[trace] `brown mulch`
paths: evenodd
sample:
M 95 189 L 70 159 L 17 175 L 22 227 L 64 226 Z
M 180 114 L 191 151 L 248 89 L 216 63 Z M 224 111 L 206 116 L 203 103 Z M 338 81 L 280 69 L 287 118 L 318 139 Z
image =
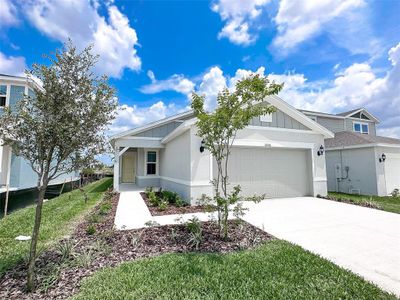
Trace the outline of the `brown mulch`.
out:
M 100 222 L 94 224 L 96 231 L 93 235 L 88 235 L 86 231 L 89 225 L 90 217 L 76 227 L 75 231 L 69 239 L 74 244 L 73 255 L 63 260 L 56 247 L 41 253 L 36 262 L 37 270 L 37 292 L 27 294 L 25 290 L 27 265 L 22 263 L 6 273 L 0 280 L 0 299 L 65 299 L 78 292 L 82 279 L 89 276 L 99 269 L 105 267 L 112 267 L 124 262 L 173 252 L 177 253 L 192 252 L 218 252 L 223 253 L 252 248 L 264 242 L 273 238 L 273 237 L 245 222 L 230 221 L 229 232 L 230 237 L 227 241 L 220 238 L 217 225 L 211 222 L 202 222 L 203 238 L 198 250 L 188 243 L 190 234 L 185 225 L 175 225 L 152 227 L 136 230 L 118 231 L 114 230 L 114 219 L 119 197 L 119 195 L 115 195 L 112 199 L 112 209 L 110 213 L 104 216 Z M 86 266 L 78 263 L 83 252 L 90 259 Z M 100 203 L 91 215 L 97 215 L 100 211 Z
M 168 207 L 164 210 L 154 206 L 150 203 L 146 193 L 142 192 L 140 193 L 150 212 L 152 216 L 158 216 L 176 214 L 194 213 L 203 212 L 208 212 L 208 211 L 207 207 L 203 206 L 192 206 L 188 205 L 186 206 L 178 207 L 173 204 L 168 204 Z

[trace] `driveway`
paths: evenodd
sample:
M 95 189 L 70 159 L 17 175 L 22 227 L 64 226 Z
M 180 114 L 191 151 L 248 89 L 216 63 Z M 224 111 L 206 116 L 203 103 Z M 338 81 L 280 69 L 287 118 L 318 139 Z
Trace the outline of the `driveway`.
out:
M 363 207 L 310 197 L 300 197 L 298 198 L 272 199 L 264 200 L 259 204 L 250 203 L 246 204 L 249 209 L 243 219 L 279 238 L 292 242 L 337 264 L 358 274 L 379 286 L 383 289 L 396 294 L 400 297 L 400 215 Z

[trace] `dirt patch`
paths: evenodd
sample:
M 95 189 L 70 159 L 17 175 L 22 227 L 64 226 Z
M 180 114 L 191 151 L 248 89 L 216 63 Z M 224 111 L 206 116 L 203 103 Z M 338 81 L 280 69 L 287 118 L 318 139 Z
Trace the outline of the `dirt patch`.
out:
M 122 262 L 174 252 L 218 252 L 223 253 L 252 248 L 272 238 L 273 237 L 245 222 L 230 221 L 229 234 L 230 238 L 226 240 L 221 239 L 217 225 L 211 222 L 202 223 L 202 240 L 197 251 L 190 242 L 190 232 L 186 225 L 174 225 L 155 227 L 150 227 L 138 230 L 120 231 L 114 230 L 114 219 L 119 197 L 115 194 L 107 203 L 112 204 L 107 214 L 104 214 L 104 203 L 100 203 L 85 221 L 79 224 L 71 237 L 67 240 L 63 240 L 53 248 L 42 253 L 37 260 L 37 292 L 27 294 L 25 290 L 27 264 L 22 263 L 5 274 L 0 280 L 0 299 L 65 299 L 78 292 L 82 279 L 89 276 L 99 269 L 105 267 L 118 265 Z M 71 245 L 72 249 L 66 257 L 61 245 Z M 94 233 L 90 234 L 93 230 L 88 230 L 89 227 L 94 227 Z
M 203 212 L 209 212 L 210 210 L 211 209 L 204 207 L 206 206 L 192 206 L 188 205 L 180 207 L 175 206 L 174 204 L 169 203 L 167 207 L 164 209 L 154 206 L 151 204 L 145 192 L 140 193 L 150 212 L 152 216 L 158 216 L 176 214 L 194 213 Z

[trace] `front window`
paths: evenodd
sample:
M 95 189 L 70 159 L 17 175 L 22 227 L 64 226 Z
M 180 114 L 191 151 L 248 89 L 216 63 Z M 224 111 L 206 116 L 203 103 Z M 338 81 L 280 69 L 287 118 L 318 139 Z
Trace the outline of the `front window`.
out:
M 7 86 L 5 85 L 0 85 L 0 107 L 5 107 L 6 105 Z
M 356 123 L 356 121 L 353 125 L 354 131 L 359 133 L 368 134 L 369 132 L 369 127 L 367 123 Z
M 147 151 L 146 158 L 146 174 L 149 175 L 156 175 L 157 173 L 157 152 L 155 151 Z

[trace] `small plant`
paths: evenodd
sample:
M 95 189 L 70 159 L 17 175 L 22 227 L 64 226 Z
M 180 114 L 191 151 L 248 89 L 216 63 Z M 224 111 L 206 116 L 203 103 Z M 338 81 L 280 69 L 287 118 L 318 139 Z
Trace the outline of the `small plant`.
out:
M 91 245 L 91 249 L 93 249 L 93 251 L 100 253 L 105 253 L 103 254 L 109 255 L 112 251 L 112 247 L 103 240 L 102 239 L 98 239 Z
M 147 195 L 150 203 L 151 205 L 156 207 L 159 206 L 160 202 L 159 196 L 158 198 L 156 194 L 154 191 L 150 191 Z
M 106 215 L 110 212 L 112 208 L 112 204 L 109 202 L 105 202 L 100 205 L 99 214 L 102 215 Z
M 187 205 L 187 203 L 185 202 L 178 196 L 175 201 L 175 206 L 178 207 L 182 207 Z
M 62 262 L 63 261 L 64 261 L 70 257 L 74 248 L 74 245 L 72 240 L 70 239 L 68 239 L 64 241 L 59 243 L 56 247 L 57 252 L 61 255 Z
M 131 236 L 131 244 L 133 248 L 133 251 L 136 251 L 139 247 L 143 232 L 144 231 L 139 231 L 141 232 L 133 232 Z
M 94 225 L 93 224 L 89 224 L 89 225 L 86 229 L 86 233 L 89 235 L 93 235 L 96 231 L 96 229 Z
M 60 266 L 56 265 L 53 265 L 49 267 L 49 270 L 40 281 L 40 283 L 39 290 L 44 293 L 46 293 L 50 288 L 54 286 L 59 279 L 60 277 L 60 273 L 61 269 Z
M 148 196 L 149 193 L 153 191 L 153 188 L 151 187 L 146 187 L 145 190 L 146 195 Z
M 176 242 L 178 235 L 178 234 L 174 228 L 172 228 L 171 231 L 171 239 L 175 242 Z
M 189 221 L 185 224 L 190 233 L 190 237 L 188 243 L 191 247 L 195 247 L 196 250 L 198 250 L 199 246 L 203 239 L 203 235 L 200 220 L 196 217 L 192 217 L 194 218 L 187 220 Z
M 391 196 L 395 198 L 399 197 L 400 195 L 400 190 L 397 188 L 396 188 L 391 192 Z
M 76 255 L 74 260 L 76 265 L 76 266 L 86 268 L 88 268 L 91 264 L 94 258 L 94 256 L 92 250 L 87 250 L 83 252 Z
M 88 218 L 88 222 L 93 224 L 95 223 L 99 223 L 101 218 L 100 215 L 96 214 L 91 214 Z
M 161 193 L 161 197 L 169 203 L 172 204 L 176 203 L 176 202 L 179 197 L 177 193 L 169 191 L 162 191 Z
M 152 220 L 147 221 L 144 225 L 147 227 L 153 227 L 161 225 L 157 222 Z
M 161 211 L 163 211 L 167 209 L 168 207 L 168 202 L 164 200 L 160 201 L 160 202 L 158 206 Z

